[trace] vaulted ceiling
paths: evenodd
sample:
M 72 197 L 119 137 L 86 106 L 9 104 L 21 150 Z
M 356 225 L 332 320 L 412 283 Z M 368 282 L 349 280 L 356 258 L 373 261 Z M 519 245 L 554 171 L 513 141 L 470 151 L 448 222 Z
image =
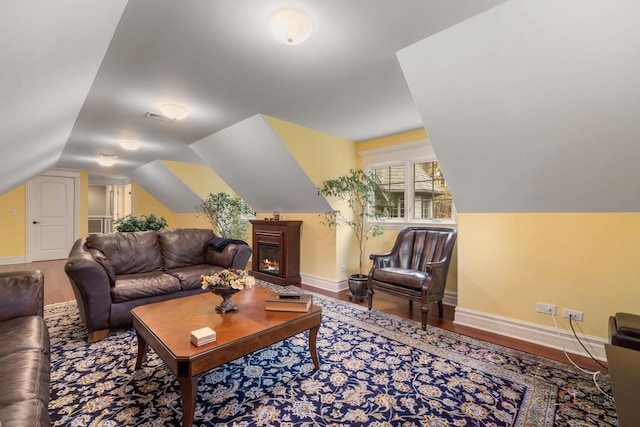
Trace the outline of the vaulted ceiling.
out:
M 137 178 L 152 182 L 159 169 L 157 160 L 172 160 L 216 166 L 216 162 L 202 157 L 208 141 L 237 141 L 229 132 L 258 115 L 266 115 L 355 141 L 426 127 L 460 212 L 639 211 L 640 169 L 635 164 L 640 152 L 636 139 L 640 130 L 639 31 L 634 19 L 640 11 L 637 1 L 567 0 L 325 0 L 321 1 L 283 0 L 149 0 L 88 2 L 84 0 L 20 0 L 0 3 L 0 77 L 2 125 L 0 129 L 1 194 L 53 167 L 87 170 L 91 177 L 116 181 Z M 298 7 L 313 17 L 316 30 L 305 43 L 288 47 L 269 38 L 265 22 L 270 13 L 283 7 Z M 164 103 L 180 103 L 191 111 L 183 121 L 163 122 L 144 117 Z M 282 164 L 282 173 L 299 176 L 299 166 L 274 151 L 264 164 Z M 95 163 L 99 152 L 118 156 L 116 165 L 107 169 Z M 143 142 L 139 151 L 124 151 L 117 141 L 131 137 Z M 279 146 L 266 126 L 264 141 Z M 169 206 L 193 203 L 192 196 L 185 201 L 167 200 Z M 254 181 L 262 175 L 257 171 L 244 177 Z M 254 150 L 262 135 L 245 147 Z M 250 188 L 243 182 L 234 183 L 239 188 Z
M 0 128 L 0 158 L 3 173 L 0 194 L 55 166 L 89 171 L 91 177 L 128 181 L 136 169 L 159 160 L 203 163 L 189 145 L 257 114 L 264 114 L 354 141 L 423 127 L 395 55 L 398 50 L 498 4 L 499 0 L 328 0 L 318 1 L 246 0 L 240 1 L 218 0 L 116 0 L 89 2 L 82 0 L 25 0 L 1 2 L 0 24 L 0 85 L 4 99 L 0 106 L 3 124 Z M 282 45 L 270 37 L 265 24 L 270 13 L 285 7 L 296 7 L 311 15 L 316 29 L 305 43 L 293 46 Z M 178 103 L 188 108 L 191 114 L 183 121 L 165 122 L 145 118 L 146 112 L 157 112 L 162 103 Z M 117 141 L 132 138 L 143 142 L 139 151 L 124 151 Z M 105 168 L 95 163 L 99 153 L 118 156 L 115 166 Z

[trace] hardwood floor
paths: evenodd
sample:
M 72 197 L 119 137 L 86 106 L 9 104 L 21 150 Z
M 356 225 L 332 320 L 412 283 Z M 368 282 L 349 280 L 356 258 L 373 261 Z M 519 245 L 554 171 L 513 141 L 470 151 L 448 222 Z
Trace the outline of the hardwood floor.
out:
M 435 304 L 429 315 L 428 325 L 480 339 L 489 342 L 523 351 L 567 363 L 569 363 L 562 351 L 530 343 L 475 329 L 454 324 L 454 307 L 445 305 L 443 318 L 439 319 L 437 313 L 437 307 Z M 64 271 L 64 260 L 56 260 L 20 264 L 0 265 L 0 272 L 38 269 L 43 271 L 45 279 L 45 304 L 49 304 L 74 300 L 75 298 L 71 285 Z M 409 306 L 408 301 L 378 292 L 374 299 L 373 308 L 416 321 L 420 321 L 420 314 L 419 305 L 414 303 L 412 310 Z M 576 355 L 571 355 L 572 360 L 585 369 L 601 371 L 607 373 L 605 369 L 589 358 Z M 344 301 L 350 301 L 346 291 L 335 293 L 303 284 L 301 288 L 325 295 Z M 352 303 L 366 306 L 366 302 L 352 302 Z

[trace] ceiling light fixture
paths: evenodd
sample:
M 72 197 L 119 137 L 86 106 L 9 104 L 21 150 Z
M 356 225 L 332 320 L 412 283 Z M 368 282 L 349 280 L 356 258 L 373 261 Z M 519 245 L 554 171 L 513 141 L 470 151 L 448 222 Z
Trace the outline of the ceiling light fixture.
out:
M 160 109 L 163 115 L 173 120 L 181 120 L 187 117 L 189 113 L 188 109 L 181 105 L 175 104 L 161 104 Z
M 97 162 L 102 166 L 111 166 L 115 164 L 115 159 L 118 157 L 114 155 L 108 155 L 100 153 L 97 159 Z
M 283 9 L 273 13 L 268 19 L 268 28 L 273 38 L 282 43 L 288 45 L 295 45 L 304 42 L 314 30 L 314 23 L 310 17 L 305 13 L 296 9 Z
M 140 141 L 134 140 L 120 140 L 119 143 L 121 147 L 127 150 L 131 150 L 133 151 L 138 149 L 141 145 Z

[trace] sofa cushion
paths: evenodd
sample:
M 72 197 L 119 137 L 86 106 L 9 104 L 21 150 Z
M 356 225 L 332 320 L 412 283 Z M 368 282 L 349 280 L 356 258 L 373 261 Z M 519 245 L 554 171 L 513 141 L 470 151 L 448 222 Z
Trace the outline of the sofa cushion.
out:
M 43 318 L 39 316 L 24 316 L 0 322 L 0 356 L 2 356 L 24 350 L 37 350 L 48 356 L 50 347 L 48 330 Z
M 2 420 L 2 427 L 26 427 L 51 426 L 50 416 L 48 412 L 48 408 L 42 401 L 34 399 L 29 399 L 0 407 L 0 420 Z
M 49 388 L 50 372 L 50 359 L 39 350 L 22 350 L 0 356 L 0 383 L 2 386 L 0 389 L 0 406 L 6 406 L 24 400 L 37 399 L 44 402 L 48 402 L 50 392 Z
M 160 272 L 148 272 L 150 273 L 124 275 L 118 276 L 116 280 L 115 286 L 111 288 L 111 301 L 115 303 L 153 296 L 181 291 L 180 281 L 174 276 Z
M 186 266 L 203 264 L 205 261 L 205 255 L 209 240 L 214 237 L 213 231 L 208 229 L 184 228 L 180 229 L 167 229 L 158 232 L 158 239 L 165 269 L 172 269 Z
M 202 284 L 201 275 L 210 275 L 213 270 L 219 271 L 223 269 L 222 267 L 217 267 L 207 264 L 200 264 L 196 265 L 178 268 L 166 271 L 166 273 L 178 278 L 179 281 L 183 290 L 201 288 Z
M 142 273 L 161 270 L 163 267 L 161 254 L 156 231 L 143 231 L 141 232 L 129 232 L 102 234 L 92 234 L 87 237 L 86 242 L 87 248 L 92 248 L 100 250 L 106 257 L 113 267 L 116 275 Z

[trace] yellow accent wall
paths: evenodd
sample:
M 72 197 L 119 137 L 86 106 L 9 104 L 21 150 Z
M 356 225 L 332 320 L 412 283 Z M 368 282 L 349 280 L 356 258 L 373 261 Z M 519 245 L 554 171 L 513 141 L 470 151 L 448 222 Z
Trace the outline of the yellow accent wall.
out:
M 458 307 L 540 324 L 553 327 L 551 316 L 536 313 L 536 302 L 555 304 L 561 320 L 562 309 L 567 308 L 584 312 L 584 321 L 579 324 L 582 333 L 607 338 L 607 317 L 617 312 L 637 312 L 640 305 L 640 264 L 637 256 L 640 245 L 640 213 L 524 213 L 520 214 L 459 214 L 458 267 Z
M 413 142 L 429 139 L 425 129 L 423 128 L 414 130 L 372 139 L 360 141 L 357 145 L 358 151 L 365 151 Z
M 0 196 L 0 234 L 2 237 L 0 240 L 0 258 L 9 257 L 24 257 L 26 253 L 26 232 L 25 228 L 26 220 L 26 185 L 22 185 Z M 11 210 L 15 210 L 16 216 L 11 216 Z

